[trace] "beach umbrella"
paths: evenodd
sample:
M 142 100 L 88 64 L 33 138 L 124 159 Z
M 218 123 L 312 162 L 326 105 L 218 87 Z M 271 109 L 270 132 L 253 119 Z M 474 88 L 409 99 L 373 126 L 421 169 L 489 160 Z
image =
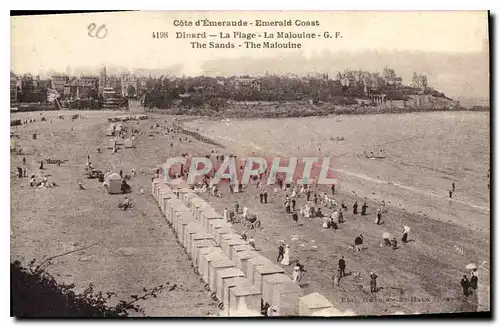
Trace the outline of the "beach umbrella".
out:
M 384 239 L 389 239 L 390 238 L 390 234 L 388 232 L 384 232 L 383 235 L 382 235 Z
M 473 263 L 470 263 L 466 265 L 466 269 L 473 270 L 473 269 L 477 269 L 477 265 Z

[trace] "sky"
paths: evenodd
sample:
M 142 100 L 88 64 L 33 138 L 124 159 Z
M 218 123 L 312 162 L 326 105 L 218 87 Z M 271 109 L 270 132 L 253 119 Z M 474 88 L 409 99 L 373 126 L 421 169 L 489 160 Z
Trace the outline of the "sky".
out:
M 347 68 L 358 69 L 382 70 L 385 65 L 393 65 L 400 71 L 405 83 L 411 83 L 411 73 L 418 68 L 420 72 L 427 74 L 430 84 L 452 95 L 487 97 L 489 93 L 489 60 L 487 12 L 439 12 L 435 11 L 419 12 L 342 12 L 314 11 L 180 12 L 143 11 L 139 12 L 105 13 L 11 17 L 11 70 L 17 73 L 42 73 L 48 71 L 66 72 L 69 67 L 83 67 L 96 71 L 103 64 L 130 68 L 161 69 L 181 64 L 181 73 L 187 75 L 228 75 L 246 73 L 276 72 L 281 73 L 291 72 L 301 75 L 316 71 L 326 71 L 330 73 Z M 323 34 L 326 30 L 333 35 L 338 31 L 343 38 L 333 39 L 318 38 L 311 40 L 290 40 L 302 43 L 302 49 L 246 49 L 242 40 L 228 39 L 237 45 L 232 49 L 192 49 L 188 39 L 175 39 L 176 32 L 217 34 L 239 32 L 258 34 L 284 32 Z M 216 27 L 174 26 L 175 20 L 195 22 L 204 19 L 214 21 L 243 20 L 253 24 L 245 27 Z M 296 27 L 256 27 L 256 19 L 267 21 L 298 20 L 306 22 L 319 22 L 319 26 Z M 88 27 L 90 23 L 105 24 L 108 32 L 105 38 L 100 39 L 88 36 Z M 169 32 L 169 39 L 152 38 L 153 32 Z M 226 44 L 227 39 L 210 38 L 201 42 L 215 41 Z M 275 39 L 270 41 L 284 42 L 289 40 Z M 256 42 L 269 41 L 257 37 Z

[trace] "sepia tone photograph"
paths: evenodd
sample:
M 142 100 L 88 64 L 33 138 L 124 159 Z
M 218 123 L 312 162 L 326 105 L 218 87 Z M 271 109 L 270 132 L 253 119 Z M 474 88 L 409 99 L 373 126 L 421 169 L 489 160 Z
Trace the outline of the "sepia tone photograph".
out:
M 10 14 L 10 115 L 10 316 L 17 318 L 198 317 L 270 317 L 426 317 L 445 318 L 465 314 L 475 317 L 491 317 L 491 228 L 490 13 L 486 11 L 131 11 L 127 12 Z

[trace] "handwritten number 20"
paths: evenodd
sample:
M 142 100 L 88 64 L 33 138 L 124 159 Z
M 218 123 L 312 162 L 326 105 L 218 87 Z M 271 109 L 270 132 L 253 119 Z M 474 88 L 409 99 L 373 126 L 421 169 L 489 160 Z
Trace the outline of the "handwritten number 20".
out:
M 108 32 L 107 31 L 106 25 L 104 25 L 104 24 L 97 27 L 98 26 L 94 23 L 92 23 L 88 25 L 88 35 L 95 38 L 102 39 L 106 37 Z

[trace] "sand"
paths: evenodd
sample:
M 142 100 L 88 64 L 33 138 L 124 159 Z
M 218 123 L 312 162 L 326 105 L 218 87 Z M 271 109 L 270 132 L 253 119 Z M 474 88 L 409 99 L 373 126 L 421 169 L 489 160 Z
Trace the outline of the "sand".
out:
M 49 269 L 57 280 L 75 284 L 80 290 L 93 282 L 96 291 L 117 293 L 118 299 L 129 299 L 132 294 L 141 294 L 142 287 L 151 288 L 166 282 L 180 286 L 175 291 L 162 293 L 155 299 L 151 298 L 139 303 L 149 316 L 204 316 L 217 313 L 216 305 L 209 297 L 181 247 L 177 243 L 174 235 L 162 216 L 150 193 L 152 171 L 162 159 L 168 136 L 149 137 L 147 133 L 136 139 L 137 149 L 122 149 L 114 156 L 107 147 L 109 137 L 104 136 L 108 126 L 107 117 L 124 114 L 119 112 L 80 112 L 86 119 L 67 120 L 75 111 L 42 113 L 49 121 L 40 122 L 41 116 L 37 113 L 14 114 L 11 118 L 32 116 L 37 122 L 10 129 L 20 136 L 19 143 L 27 153 L 27 173 L 41 174 L 38 168 L 40 160 L 49 158 L 68 160 L 60 166 L 45 164 L 44 174 L 50 174 L 49 179 L 61 186 L 49 189 L 30 189 L 28 178 L 18 179 L 16 167 L 22 165 L 22 155 L 11 155 L 11 260 L 20 260 L 25 264 L 31 260 L 54 255 L 96 243 L 89 249 L 58 258 Z M 135 205 L 134 209 L 124 212 L 117 209 L 117 204 L 124 199 L 124 195 L 109 195 L 96 179 L 86 179 L 83 174 L 88 152 L 95 168 L 105 170 L 109 168 L 129 174 L 134 167 L 138 174 L 130 183 L 133 189 L 130 197 Z M 149 130 L 150 121 L 141 121 L 139 125 L 142 130 Z M 82 191 L 78 189 L 78 181 L 82 181 L 87 190 Z M 103 154 L 96 153 L 96 147 L 101 147 Z M 32 132 L 37 132 L 37 140 L 32 139 Z M 56 119 L 58 115 L 65 115 L 65 120 Z M 143 197 L 139 192 L 141 186 L 145 192 Z
M 293 228 L 283 209 L 283 198 L 270 198 L 270 204 L 260 205 L 255 187 L 251 186 L 242 193 L 217 199 L 204 195 L 220 212 L 238 200 L 241 206 L 247 205 L 261 220 L 263 229 L 250 231 L 262 253 L 271 258 L 277 256 L 277 241 L 284 240 L 292 245 L 292 259 L 299 259 L 307 268 L 305 293 L 319 291 L 340 309 L 349 309 L 360 314 L 390 314 L 399 310 L 410 313 L 473 311 L 477 309 L 477 296 L 472 296 L 467 303 L 461 300 L 459 281 L 467 263 L 489 261 L 489 212 L 481 207 L 489 207 L 485 178 L 488 162 L 484 157 L 490 145 L 484 135 L 484 118 L 455 116 L 451 123 L 437 122 L 438 129 L 429 127 L 430 117 L 414 124 L 415 117 L 380 116 L 355 117 L 327 118 L 290 119 L 280 123 L 275 120 L 233 121 L 228 123 L 192 122 L 206 134 L 226 144 L 229 152 L 248 153 L 258 147 L 265 154 L 313 154 L 317 151 L 309 141 L 344 135 L 345 141 L 322 145 L 322 151 L 334 152 L 338 159 L 339 182 L 337 200 L 346 202 L 350 209 L 339 231 L 322 229 L 319 219 L 299 220 L 301 226 Z M 39 122 L 10 129 L 21 136 L 20 143 L 27 152 L 28 172 L 38 172 L 39 159 L 58 158 L 70 160 L 59 167 L 46 164 L 46 170 L 60 186 L 53 189 L 36 190 L 29 188 L 27 179 L 20 180 L 15 177 L 15 167 L 21 164 L 22 156 L 11 155 L 12 236 L 11 241 L 11 256 L 24 262 L 47 255 L 55 255 L 86 244 L 98 243 L 84 252 L 61 257 L 50 269 L 62 280 L 75 283 L 81 288 L 92 282 L 98 290 L 116 292 L 122 298 L 139 293 L 142 287 L 152 287 L 167 281 L 182 285 L 179 290 L 142 303 L 148 315 L 199 316 L 216 313 L 215 306 L 192 271 L 190 264 L 161 215 L 152 198 L 138 194 L 141 186 L 148 193 L 152 171 L 169 156 L 186 152 L 204 155 L 216 147 L 195 141 L 178 144 L 170 151 L 171 136 L 147 133 L 136 140 L 137 149 L 123 150 L 113 156 L 108 149 L 100 155 L 95 152 L 96 147 L 106 148 L 108 138 L 104 136 L 108 116 L 123 113 L 83 112 L 85 120 L 68 121 L 69 112 L 50 112 L 43 115 L 53 118 L 41 123 L 39 113 L 17 114 L 11 116 L 34 116 Z M 122 196 L 109 196 L 95 180 L 84 180 L 83 173 L 87 152 L 98 169 L 121 169 L 128 174 L 134 167 L 139 175 L 132 181 L 134 209 L 124 213 L 115 208 Z M 353 150 L 403 138 L 407 135 L 421 137 L 417 143 L 391 143 L 386 148 L 388 160 L 367 160 L 352 154 Z M 394 251 L 379 247 L 382 233 L 387 231 L 399 238 L 403 224 L 412 227 L 411 242 Z M 345 255 L 348 272 L 361 272 L 362 280 L 355 280 L 352 275 L 340 280 L 340 287 L 334 287 L 331 278 L 340 255 Z M 385 199 L 389 212 L 383 215 L 383 225 L 374 225 L 375 200 Z M 352 217 L 351 207 L 354 200 L 363 201 L 366 196 L 370 215 Z M 377 272 L 382 289 L 375 295 L 369 294 L 368 273 Z M 366 250 L 356 253 L 347 250 L 355 236 L 361 233 L 364 237 Z M 456 201 L 449 202 L 445 195 L 453 179 L 457 183 Z M 157 116 L 154 121 L 141 122 L 140 127 L 147 132 L 151 123 L 172 118 Z M 438 156 L 455 140 L 455 146 L 462 150 Z M 400 128 L 379 123 L 403 120 Z M 442 134 L 425 137 L 427 130 L 443 130 Z M 78 191 L 78 180 L 83 181 L 88 190 Z M 303 126 L 317 126 L 314 136 Z M 236 144 L 222 137 L 238 139 L 240 143 Z M 64 114 L 67 120 L 57 120 L 58 114 Z M 39 133 L 37 140 L 30 139 L 33 132 Z M 404 187 L 387 184 L 388 180 Z

